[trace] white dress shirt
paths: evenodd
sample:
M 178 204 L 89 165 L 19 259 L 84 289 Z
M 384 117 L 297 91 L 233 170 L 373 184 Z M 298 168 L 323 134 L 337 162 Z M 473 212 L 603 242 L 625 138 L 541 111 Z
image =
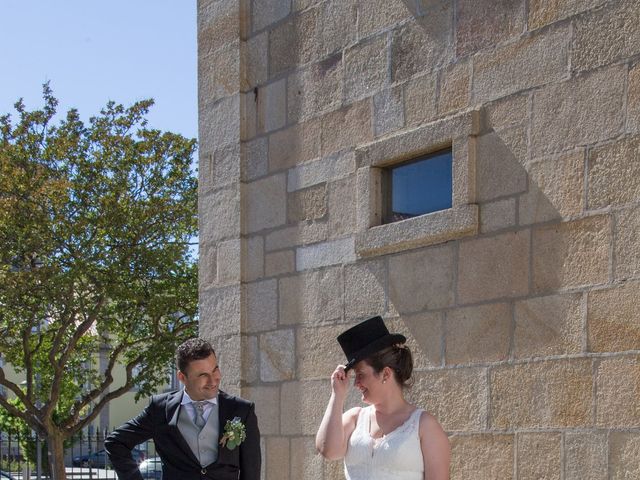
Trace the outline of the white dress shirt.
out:
M 194 400 L 191 399 L 186 390 L 183 390 L 183 395 L 181 405 L 186 407 L 194 422 L 196 418 L 196 409 L 194 404 Z M 218 405 L 217 396 L 211 399 L 205 399 L 206 403 L 204 405 L 203 416 L 205 423 L 214 407 L 214 405 Z

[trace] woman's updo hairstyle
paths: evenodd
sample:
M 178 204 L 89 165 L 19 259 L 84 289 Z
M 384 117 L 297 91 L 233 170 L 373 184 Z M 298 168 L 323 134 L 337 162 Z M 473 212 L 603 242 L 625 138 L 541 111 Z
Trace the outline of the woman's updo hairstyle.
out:
M 411 377 L 413 369 L 413 361 L 410 349 L 406 345 L 400 344 L 385 348 L 363 360 L 364 362 L 371 366 L 378 375 L 385 367 L 389 367 L 393 371 L 394 377 L 398 384 L 403 388 L 409 388 L 412 384 Z

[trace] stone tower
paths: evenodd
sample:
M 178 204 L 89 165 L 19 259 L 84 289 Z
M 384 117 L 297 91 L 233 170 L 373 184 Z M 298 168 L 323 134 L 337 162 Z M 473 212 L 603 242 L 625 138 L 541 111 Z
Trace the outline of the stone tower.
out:
M 313 439 L 330 393 L 328 376 L 343 358 L 334 337 L 368 315 L 382 314 L 393 330 L 406 334 L 415 356 L 416 374 L 410 398 L 437 416 L 449 435 L 453 451 L 451 479 L 543 479 L 581 480 L 640 478 L 640 2 L 632 0 L 198 0 L 200 155 L 200 280 L 201 334 L 215 343 L 223 368 L 225 389 L 256 401 L 263 438 L 265 480 L 342 479 L 342 464 L 323 461 L 315 452 Z M 444 148 L 452 151 L 452 208 L 398 222 L 384 223 L 386 176 L 394 164 Z

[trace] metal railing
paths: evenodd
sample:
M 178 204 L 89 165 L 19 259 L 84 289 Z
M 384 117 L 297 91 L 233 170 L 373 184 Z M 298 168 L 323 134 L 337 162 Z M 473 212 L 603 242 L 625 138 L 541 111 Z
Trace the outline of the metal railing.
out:
M 85 432 L 74 437 L 65 450 L 64 455 L 67 479 L 72 480 L 101 479 L 108 478 L 112 479 L 116 478 L 104 449 L 104 440 L 109 432 L 98 432 L 91 433 Z M 18 435 L 12 435 L 0 431 L 0 480 L 50 480 L 46 463 L 47 456 L 46 443 L 42 441 L 42 458 L 44 463 L 39 470 L 36 464 L 36 437 L 34 433 L 27 438 L 22 438 Z M 146 459 L 155 455 L 155 450 L 152 440 L 135 447 L 132 453 L 133 458 L 139 463 Z M 9 479 L 1 474 L 10 475 Z M 30 450 L 30 456 L 26 453 Z

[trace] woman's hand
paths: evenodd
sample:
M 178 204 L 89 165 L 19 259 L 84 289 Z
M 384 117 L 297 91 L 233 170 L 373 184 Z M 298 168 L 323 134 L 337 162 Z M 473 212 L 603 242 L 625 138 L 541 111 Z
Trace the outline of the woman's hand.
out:
M 349 386 L 349 375 L 344 365 L 338 365 L 331 376 L 331 380 L 332 392 L 327 407 L 316 436 L 316 447 L 319 453 L 329 460 L 336 460 L 344 458 L 346 454 L 349 439 L 355 428 L 360 408 L 356 406 L 343 414 L 345 400 Z
M 332 390 L 335 396 L 340 399 L 344 399 L 347 393 L 349 385 L 349 375 L 347 371 L 345 371 L 345 365 L 338 365 L 334 371 L 331 376 L 331 382 Z

